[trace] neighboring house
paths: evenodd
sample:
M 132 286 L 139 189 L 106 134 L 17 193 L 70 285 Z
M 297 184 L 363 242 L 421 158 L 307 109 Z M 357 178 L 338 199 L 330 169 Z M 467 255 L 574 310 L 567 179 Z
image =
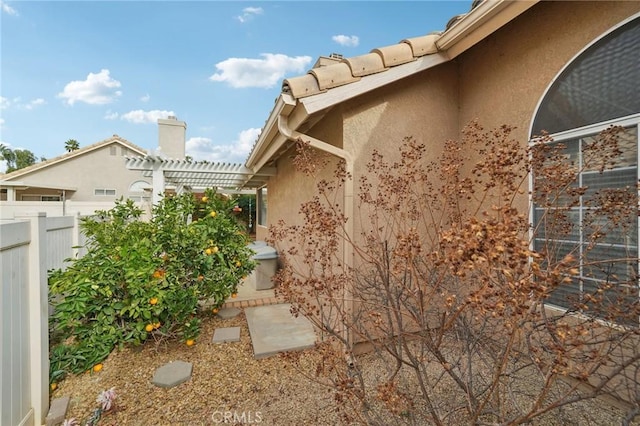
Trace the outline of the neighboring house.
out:
M 140 173 L 126 171 L 124 165 L 126 156 L 147 154 L 145 150 L 114 134 L 113 137 L 48 160 L 3 175 L 0 184 L 2 201 L 61 201 L 65 200 L 82 201 L 112 201 L 121 197 L 139 197 L 143 194 L 142 189 L 149 183 L 143 181 Z
M 126 169 L 126 157 L 147 156 L 147 151 L 117 135 L 112 137 L 19 170 L 0 176 L 0 207 L 3 218 L 12 217 L 11 211 L 24 211 L 26 207 L 31 210 L 59 214 L 91 213 L 96 209 L 107 209 L 118 199 L 122 198 L 144 203 L 147 209 L 151 200 L 152 181 L 139 171 Z M 159 142 L 159 150 L 166 155 L 170 155 L 174 158 L 184 159 L 186 124 L 173 117 L 158 120 Z M 60 209 L 55 209 L 54 203 L 60 204 Z
M 355 178 L 345 190 L 343 201 L 346 216 L 353 217 L 358 180 L 366 171 L 365 165 L 374 149 L 386 156 L 397 155 L 398 146 L 407 135 L 427 145 L 432 160 L 439 155 L 446 140 L 460 138 L 463 127 L 476 118 L 486 129 L 506 124 L 517 127 L 512 135 L 526 145 L 532 137 L 545 129 L 572 149 L 577 147 L 582 137 L 593 135 L 614 123 L 627 127 L 634 140 L 625 144 L 627 161 L 609 175 L 608 184 L 635 187 L 638 180 L 637 151 L 640 116 L 640 2 L 573 2 L 499 1 L 474 2 L 469 13 L 453 18 L 445 31 L 407 39 L 396 44 L 372 50 L 369 54 L 349 58 L 327 57 L 305 75 L 284 80 L 283 88 L 245 165 L 256 173 L 267 167 L 277 171 L 259 191 L 257 238 L 264 239 L 269 225 L 282 220 L 290 224 L 299 223 L 298 206 L 315 192 L 314 183 L 296 170 L 292 161 L 294 140 L 301 139 L 317 149 L 343 159 Z M 637 231 L 619 241 L 620 250 L 626 249 L 637 257 Z M 602 251 L 602 256 L 616 256 L 616 244 Z M 358 224 L 350 220 L 348 232 L 358 236 Z M 524 195 L 519 205 L 527 212 L 529 201 Z M 333 167 L 328 167 L 324 177 L 331 177 Z M 553 302 L 562 307 L 562 298 Z

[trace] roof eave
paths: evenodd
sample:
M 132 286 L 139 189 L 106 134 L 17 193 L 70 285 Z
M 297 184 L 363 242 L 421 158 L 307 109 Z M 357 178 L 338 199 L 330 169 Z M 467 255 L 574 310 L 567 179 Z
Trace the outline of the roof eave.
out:
M 244 165 L 256 172 L 269 163 L 288 140 L 278 131 L 278 121 L 281 116 L 287 118 L 295 110 L 300 110 L 291 128 L 295 130 L 311 116 L 320 117 L 336 105 L 407 77 L 451 60 L 518 16 L 536 4 L 540 0 L 485 0 L 467 14 L 440 36 L 435 43 L 440 52 L 419 57 L 414 61 L 387 69 L 383 72 L 366 76 L 357 81 L 309 96 L 296 99 L 287 93 L 281 93 L 274 106 L 259 138 Z
M 454 58 L 465 51 L 539 2 L 539 0 L 485 0 L 464 16 L 454 25 L 443 33 L 436 42 L 438 49 L 445 52 L 450 59 Z
M 146 151 L 130 142 L 115 135 L 112 137 L 104 140 L 61 155 L 48 160 L 25 167 L 3 175 L 2 178 L 7 181 L 18 178 L 44 168 L 52 166 L 89 153 L 95 150 L 99 149 L 112 143 L 117 143 L 130 149 L 140 155 L 145 155 Z
M 288 116 L 296 105 L 296 100 L 288 94 L 282 92 L 277 99 L 275 105 L 270 114 L 260 135 L 246 161 L 245 166 L 257 173 L 271 159 L 265 156 L 265 153 L 279 149 L 286 140 L 282 138 L 278 130 L 278 122 L 280 115 Z

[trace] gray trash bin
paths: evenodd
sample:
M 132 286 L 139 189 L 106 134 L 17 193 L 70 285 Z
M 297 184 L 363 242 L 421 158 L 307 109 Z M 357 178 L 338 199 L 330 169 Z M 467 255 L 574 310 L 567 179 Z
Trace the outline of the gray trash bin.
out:
M 277 265 L 278 257 L 276 249 L 268 245 L 263 241 L 257 241 L 250 244 L 248 247 L 257 253 L 250 258 L 257 262 L 257 266 L 250 276 L 249 279 L 256 290 L 264 290 L 273 288 L 272 278 L 277 270 Z

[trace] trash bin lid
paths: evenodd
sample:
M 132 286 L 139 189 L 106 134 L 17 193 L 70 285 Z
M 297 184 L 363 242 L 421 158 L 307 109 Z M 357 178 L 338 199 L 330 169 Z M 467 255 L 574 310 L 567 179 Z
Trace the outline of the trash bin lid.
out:
M 249 248 L 255 251 L 257 249 L 255 248 L 263 247 L 267 246 L 267 243 L 265 241 L 257 240 L 259 241 L 255 241 L 249 244 L 248 243 L 248 248 Z
M 251 248 L 257 253 L 250 258 L 256 260 L 264 260 L 275 259 L 278 257 L 276 249 L 267 245 L 256 247 Z

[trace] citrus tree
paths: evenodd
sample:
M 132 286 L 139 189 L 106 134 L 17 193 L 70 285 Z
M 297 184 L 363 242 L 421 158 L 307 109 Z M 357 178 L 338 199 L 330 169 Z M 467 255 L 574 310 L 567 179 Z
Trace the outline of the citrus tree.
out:
M 200 200 L 189 194 L 165 198 L 153 208 L 152 220 L 140 221 L 142 211 L 130 200 L 117 202 L 114 208 L 82 220 L 82 229 L 88 238 L 87 253 L 79 259 L 71 259 L 71 264 L 65 271 L 57 270 L 49 273 L 50 297 L 55 307 L 50 326 L 53 344 L 51 350 L 51 381 L 57 380 L 69 372 L 82 372 L 99 363 L 117 346 L 142 343 L 148 340 L 182 339 L 191 346 L 199 334 L 200 315 L 205 306 L 215 310 L 236 292 L 239 281 L 253 269 L 252 252 L 247 246 L 248 238 L 231 215 L 232 206 L 229 201 L 209 190 Z

